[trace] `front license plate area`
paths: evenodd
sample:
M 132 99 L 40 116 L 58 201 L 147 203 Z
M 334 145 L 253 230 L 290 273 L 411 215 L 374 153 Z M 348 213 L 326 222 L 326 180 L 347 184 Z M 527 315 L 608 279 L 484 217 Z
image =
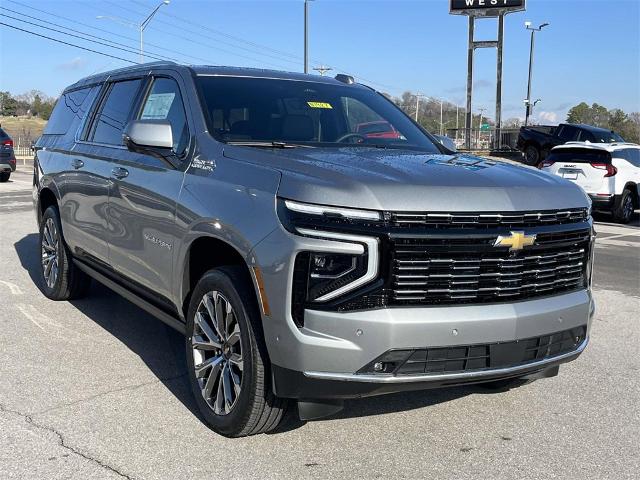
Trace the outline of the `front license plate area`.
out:
M 490 345 L 490 368 L 500 368 L 507 367 L 519 364 L 522 362 L 525 356 L 526 342 L 524 341 L 516 341 L 512 342 L 495 344 Z

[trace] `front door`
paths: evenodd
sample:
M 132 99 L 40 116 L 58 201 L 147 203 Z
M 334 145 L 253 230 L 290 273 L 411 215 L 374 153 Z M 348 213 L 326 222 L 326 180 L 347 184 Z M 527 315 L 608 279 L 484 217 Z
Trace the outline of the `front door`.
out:
M 109 237 L 110 263 L 116 271 L 145 289 L 166 299 L 172 297 L 173 272 L 172 267 L 175 247 L 178 236 L 175 219 L 176 207 L 184 176 L 184 168 L 176 168 L 161 158 L 127 151 L 125 155 L 114 166 L 112 177 L 113 184 L 109 202 L 110 233 Z M 177 81 L 167 76 L 159 76 L 152 79 L 135 119 L 169 120 L 172 128 L 174 159 L 186 159 L 190 137 L 182 96 Z

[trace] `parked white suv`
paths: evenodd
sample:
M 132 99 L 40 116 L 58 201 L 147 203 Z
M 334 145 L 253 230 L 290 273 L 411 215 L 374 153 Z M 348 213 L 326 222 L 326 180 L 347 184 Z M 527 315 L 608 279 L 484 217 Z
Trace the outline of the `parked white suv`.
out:
M 631 219 L 635 209 L 640 208 L 639 184 L 640 180 L 640 145 L 625 143 L 594 144 L 587 142 L 570 142 L 552 149 L 549 156 L 537 166 L 546 172 L 551 173 L 572 181 L 582 187 L 591 198 L 594 210 L 603 210 L 612 212 L 616 220 L 623 223 L 628 223 Z

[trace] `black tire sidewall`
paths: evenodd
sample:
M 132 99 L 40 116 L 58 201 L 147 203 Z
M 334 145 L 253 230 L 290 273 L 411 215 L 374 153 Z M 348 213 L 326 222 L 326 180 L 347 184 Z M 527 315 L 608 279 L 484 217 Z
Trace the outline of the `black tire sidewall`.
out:
M 540 152 L 535 146 L 531 145 L 530 145 L 525 148 L 525 163 L 529 165 L 536 165 L 540 160 L 540 156 L 541 158 Z M 533 159 L 530 158 L 529 152 L 535 152 L 535 158 Z
M 625 216 L 625 203 L 629 201 L 633 202 L 632 195 L 631 191 L 625 189 L 622 194 L 618 206 L 614 211 L 614 215 L 617 221 L 625 224 L 630 222 L 633 215 L 633 206 L 629 216 Z
M 40 280 L 43 293 L 49 298 L 56 299 L 60 296 L 63 274 L 68 267 L 66 263 L 67 259 L 62 233 L 61 224 L 58 212 L 56 208 L 52 206 L 46 209 L 42 217 L 39 234 L 39 258 L 41 258 L 42 252 L 42 242 L 44 229 L 47 219 L 51 218 L 56 226 L 58 241 L 57 251 L 58 269 L 58 275 L 53 287 L 49 287 L 44 276 L 44 270 L 40 261 Z
M 244 427 L 248 423 L 255 397 L 257 375 L 256 366 L 260 354 L 249 317 L 251 310 L 250 306 L 246 306 L 237 291 L 230 277 L 223 270 L 211 270 L 200 279 L 192 295 L 188 310 L 186 330 L 186 351 L 189 382 L 200 411 L 206 422 L 218 433 L 228 436 L 236 436 Z M 199 304 L 204 294 L 214 290 L 219 291 L 232 305 L 240 328 L 243 357 L 243 371 L 240 396 L 230 413 L 226 415 L 216 415 L 202 396 L 194 371 L 194 361 L 191 341 L 194 325 L 194 317 Z
M 0 174 L 0 182 L 6 182 L 10 179 L 11 173 L 10 173 L 5 172 Z

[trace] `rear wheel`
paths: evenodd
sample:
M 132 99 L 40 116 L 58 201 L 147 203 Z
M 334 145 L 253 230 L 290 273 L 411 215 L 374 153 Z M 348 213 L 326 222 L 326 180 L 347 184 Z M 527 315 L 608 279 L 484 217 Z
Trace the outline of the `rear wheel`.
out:
M 630 189 L 625 189 L 622 194 L 618 203 L 614 209 L 613 213 L 615 220 L 621 223 L 625 224 L 630 222 L 632 218 L 634 211 L 634 205 L 633 194 Z
M 68 300 L 82 297 L 86 294 L 90 285 L 90 278 L 73 263 L 71 254 L 64 241 L 61 224 L 57 208 L 51 205 L 44 213 L 40 225 L 40 251 L 43 293 L 52 300 Z
M 280 423 L 287 407 L 287 401 L 276 397 L 272 392 L 270 366 L 260 326 L 260 316 L 252 287 L 239 267 L 223 267 L 209 271 L 201 278 L 193 292 L 188 312 L 186 348 L 190 383 L 198 406 L 207 424 L 217 433 L 230 437 L 240 437 L 270 431 Z
M 525 163 L 528 165 L 534 166 L 538 164 L 540 160 L 540 153 L 537 147 L 533 145 L 528 145 L 525 149 Z
M 7 182 L 9 179 L 11 175 L 11 173 L 9 172 L 2 172 L 4 173 L 0 173 L 0 182 Z

